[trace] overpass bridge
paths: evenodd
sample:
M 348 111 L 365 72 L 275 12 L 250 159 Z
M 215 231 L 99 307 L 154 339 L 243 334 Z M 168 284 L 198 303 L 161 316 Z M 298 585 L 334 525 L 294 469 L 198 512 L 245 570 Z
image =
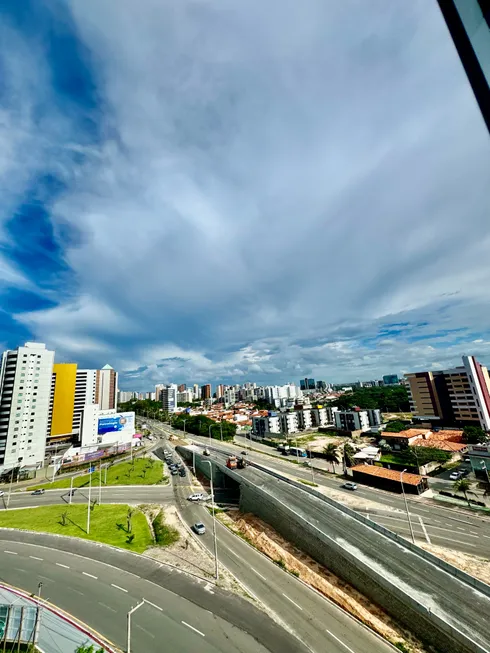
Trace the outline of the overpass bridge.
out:
M 254 463 L 242 470 L 229 470 L 225 464 L 227 453 L 216 447 L 212 447 L 212 456 L 203 456 L 193 447 L 178 447 L 178 452 L 192 464 L 193 449 L 197 469 L 209 478 L 210 466 L 203 461 L 211 461 L 214 487 L 239 490 L 241 511 L 255 514 L 275 528 L 280 534 L 367 596 L 441 653 L 490 653 L 490 587 L 442 561 L 381 526 L 310 488 L 287 478 L 276 472 Z

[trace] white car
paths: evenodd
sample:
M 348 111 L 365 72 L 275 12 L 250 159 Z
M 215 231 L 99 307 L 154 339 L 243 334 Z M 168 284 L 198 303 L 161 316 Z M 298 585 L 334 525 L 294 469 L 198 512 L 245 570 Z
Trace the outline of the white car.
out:
M 193 529 L 197 535 L 202 535 L 206 533 L 206 529 L 203 523 L 202 522 L 198 522 L 194 524 Z
M 455 471 L 451 473 L 449 477 L 450 480 L 458 480 L 460 477 L 460 472 L 456 471 Z
M 191 494 L 187 499 L 190 501 L 196 502 L 204 499 L 205 497 L 206 496 L 202 493 L 193 493 L 195 494 Z

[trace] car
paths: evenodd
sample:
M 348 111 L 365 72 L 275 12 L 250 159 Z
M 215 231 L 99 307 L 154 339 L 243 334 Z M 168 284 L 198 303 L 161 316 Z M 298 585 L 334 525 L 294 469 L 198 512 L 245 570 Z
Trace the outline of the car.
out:
M 203 523 L 202 522 L 198 522 L 193 525 L 193 529 L 196 534 L 201 535 L 205 534 L 206 533 L 206 529 Z
M 342 485 L 343 488 L 353 491 L 357 490 L 357 484 L 356 484 L 352 482 L 347 482 Z
M 203 452 L 203 455 L 208 456 L 210 456 L 210 452 L 206 447 Z
M 284 450 L 281 451 L 281 455 L 285 456 L 289 455 L 289 450 L 284 449 Z
M 185 477 L 186 476 L 186 472 L 184 468 L 183 468 L 179 470 L 179 474 L 181 477 Z
M 304 461 L 302 464 L 302 465 L 307 467 L 311 467 L 311 462 L 309 461 Z
M 179 472 L 178 471 L 176 468 L 173 468 L 171 471 L 171 475 L 178 475 Z
M 248 455 L 248 452 L 246 451 L 241 451 L 241 455 L 245 455 L 244 456 Z
M 463 458 L 463 460 L 465 463 L 469 463 L 471 462 L 471 458 L 468 456 L 467 456 Z
M 459 479 L 461 475 L 459 471 L 454 471 L 450 474 L 449 479 L 452 480 L 457 480 Z
M 37 489 L 32 492 L 31 494 L 34 495 L 41 495 L 45 493 L 45 489 L 40 488 L 42 489 Z
M 204 497 L 203 493 L 193 493 L 186 499 L 193 502 L 196 502 L 202 500 Z

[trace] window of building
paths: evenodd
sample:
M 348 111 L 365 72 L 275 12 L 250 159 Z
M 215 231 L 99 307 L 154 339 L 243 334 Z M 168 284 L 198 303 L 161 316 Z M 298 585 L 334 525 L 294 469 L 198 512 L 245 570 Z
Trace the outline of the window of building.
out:
M 14 431 L 18 431 L 19 429 L 20 428 L 16 427 L 15 426 Z
M 28 440 L 27 442 L 29 443 L 27 444 L 32 443 L 32 439 Z

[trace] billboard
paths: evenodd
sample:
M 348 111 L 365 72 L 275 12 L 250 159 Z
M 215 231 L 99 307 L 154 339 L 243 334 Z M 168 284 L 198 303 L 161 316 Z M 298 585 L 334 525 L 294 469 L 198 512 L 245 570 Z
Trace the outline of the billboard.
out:
M 98 435 L 115 432 L 130 431 L 134 434 L 135 426 L 135 412 L 125 412 L 123 413 L 116 413 L 106 417 L 102 417 L 98 419 Z

